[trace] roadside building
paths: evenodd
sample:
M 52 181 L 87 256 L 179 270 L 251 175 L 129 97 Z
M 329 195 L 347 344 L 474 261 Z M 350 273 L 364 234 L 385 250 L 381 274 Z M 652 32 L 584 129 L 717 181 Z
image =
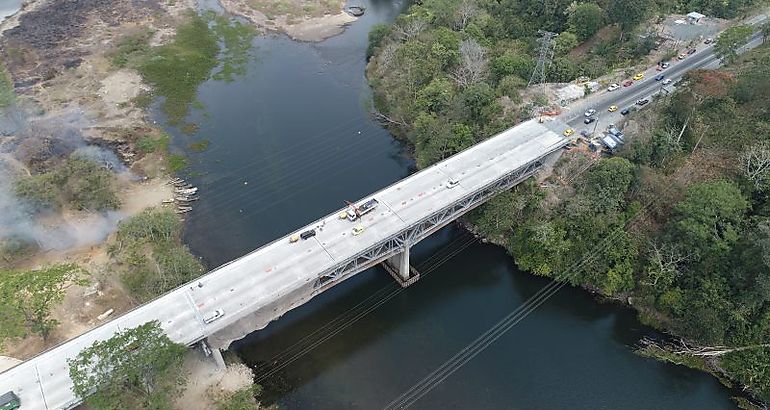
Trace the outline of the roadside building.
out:
M 697 24 L 701 22 L 701 20 L 705 18 L 706 16 L 700 13 L 696 12 L 691 12 L 687 14 L 688 21 L 692 24 Z

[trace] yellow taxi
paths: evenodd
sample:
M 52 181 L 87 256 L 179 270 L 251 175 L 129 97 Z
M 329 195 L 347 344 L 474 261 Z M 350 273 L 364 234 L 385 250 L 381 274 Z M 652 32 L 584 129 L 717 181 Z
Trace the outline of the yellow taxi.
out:
M 637 81 L 642 79 L 644 78 L 644 74 L 643 73 L 639 73 L 634 76 L 633 75 L 633 80 Z
M 610 112 L 616 112 L 618 109 L 618 107 L 614 105 L 613 105 L 608 108 L 609 113 Z
M 352 231 L 352 235 L 356 236 L 361 234 L 364 230 L 364 227 L 360 225 L 356 226 L 355 226 Z
M 290 243 L 294 243 L 300 240 L 300 236 L 297 234 L 294 235 L 290 236 L 289 241 Z
M 563 133 L 564 136 L 568 137 L 574 134 L 574 130 L 570 128 L 567 128 Z

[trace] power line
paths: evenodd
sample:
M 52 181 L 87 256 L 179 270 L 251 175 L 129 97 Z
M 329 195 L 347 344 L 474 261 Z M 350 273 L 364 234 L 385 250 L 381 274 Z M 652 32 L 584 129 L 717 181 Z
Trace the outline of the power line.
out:
M 277 366 L 260 375 L 255 376 L 255 382 L 260 383 L 289 365 L 322 344 L 326 341 L 349 327 L 394 297 L 404 292 L 407 288 L 398 287 L 379 299 L 372 305 L 367 307 L 362 312 L 356 312 L 350 317 L 346 317 L 343 321 L 335 323 L 332 330 L 324 334 L 318 339 L 313 341 L 308 345 L 294 352 L 283 351 L 280 355 L 284 356 L 289 355 L 286 359 Z M 477 238 L 471 237 L 456 249 L 451 251 L 433 263 L 421 273 L 421 278 L 424 278 L 448 261 L 474 243 L 477 242 Z M 394 283 L 385 287 L 394 287 Z M 441 249 L 448 250 L 448 246 Z
M 432 372 L 386 406 L 387 410 L 408 408 L 426 394 L 501 337 L 514 326 L 524 319 L 563 287 L 571 277 L 580 272 L 586 264 L 591 263 L 602 254 L 598 251 L 593 251 L 568 267 L 564 273 L 542 288 L 538 292 L 496 324 L 441 365 Z M 623 229 L 619 228 L 605 238 L 598 246 L 602 252 L 607 249 L 617 237 L 640 218 L 642 214 L 660 198 L 665 197 L 665 193 L 656 197 L 638 210 L 624 225 Z M 673 189 L 673 184 L 667 188 L 666 193 Z

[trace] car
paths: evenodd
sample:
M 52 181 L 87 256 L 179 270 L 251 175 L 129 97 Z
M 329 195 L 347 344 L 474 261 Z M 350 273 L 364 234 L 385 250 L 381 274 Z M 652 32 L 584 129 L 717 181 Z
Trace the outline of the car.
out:
M 684 60 L 687 56 L 687 54 L 683 53 L 681 53 L 676 57 L 680 60 Z
M 570 128 L 567 128 L 563 133 L 564 136 L 568 137 L 574 134 L 574 130 Z
M 639 73 L 633 76 L 633 80 L 637 81 L 642 79 L 644 78 L 644 74 L 643 73 Z
M 636 105 L 642 106 L 650 102 L 648 98 L 644 98 L 636 101 Z
M 608 112 L 614 112 L 618 110 L 618 107 L 614 105 L 612 105 L 608 108 Z
M 359 235 L 364 231 L 364 227 L 361 225 L 356 225 L 352 230 L 352 235 L 355 236 Z
M 620 85 L 616 83 L 613 83 L 608 86 L 607 91 L 610 92 L 614 91 L 620 88 Z
M 694 48 L 690 49 L 687 52 L 688 55 L 692 55 L 692 54 L 696 53 L 697 50 Z
M 300 233 L 300 238 L 304 240 L 308 239 L 316 235 L 316 233 L 314 229 L 310 229 Z
M 667 85 L 672 83 L 672 80 L 670 79 L 664 79 L 662 83 L 663 85 Z
M 623 115 L 624 116 L 629 114 L 630 113 L 630 109 L 628 108 L 624 108 L 624 109 L 620 111 L 621 115 Z
M 670 63 L 668 62 L 661 62 L 659 65 L 660 68 L 665 69 L 669 67 L 670 65 Z
M 596 113 L 596 110 L 592 108 L 590 108 L 584 112 L 584 116 L 586 117 L 590 117 Z
M 660 81 L 664 79 L 666 77 L 662 74 L 660 74 L 655 77 L 655 81 Z
M 713 42 L 713 38 L 707 38 L 704 40 L 704 44 L 711 44 Z
M 291 235 L 289 241 L 290 243 L 294 243 L 298 241 L 299 241 L 300 237 L 298 234 L 293 234 L 295 235 Z
M 621 84 L 625 87 L 628 87 L 632 85 L 633 85 L 633 81 L 632 80 L 628 80 L 624 82 Z
M 595 117 L 589 117 L 584 119 L 584 124 L 590 124 L 597 120 L 596 119 Z
M 590 131 L 586 130 L 582 130 L 580 133 L 581 136 L 585 138 L 586 138 L 590 137 L 592 133 Z
M 204 317 L 204 323 L 208 324 L 222 317 L 225 313 L 223 309 L 216 309 L 213 313 L 209 315 Z
M 445 184 L 446 188 L 450 189 L 453 188 L 459 184 L 459 181 L 455 179 L 450 178 Z

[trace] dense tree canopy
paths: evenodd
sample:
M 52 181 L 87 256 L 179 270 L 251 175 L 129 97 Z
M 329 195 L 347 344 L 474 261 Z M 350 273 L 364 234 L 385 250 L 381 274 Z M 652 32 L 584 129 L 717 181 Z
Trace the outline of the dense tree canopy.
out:
M 80 352 L 77 357 L 69 360 L 69 373 L 74 385 L 73 391 L 91 408 L 96 410 L 141 409 L 172 409 L 174 400 L 188 376 L 182 371 L 182 364 L 186 347 L 172 342 L 156 322 L 151 322 L 121 331 L 108 340 L 95 342 L 89 347 Z

